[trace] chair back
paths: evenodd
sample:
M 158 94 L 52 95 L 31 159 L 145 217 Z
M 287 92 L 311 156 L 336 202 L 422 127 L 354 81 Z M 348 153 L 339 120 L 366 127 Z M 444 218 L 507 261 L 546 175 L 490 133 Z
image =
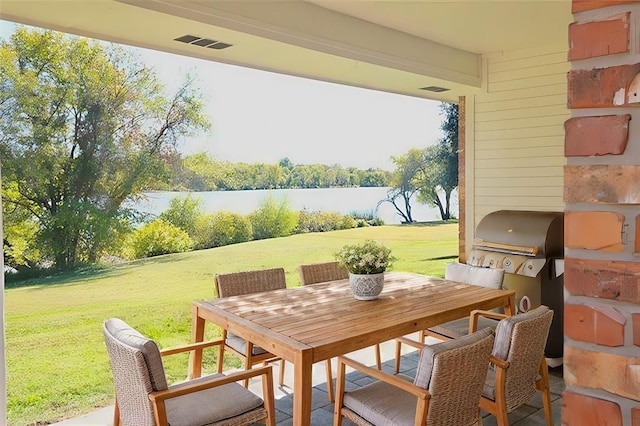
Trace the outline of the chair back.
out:
M 553 316 L 553 312 L 546 306 L 542 305 L 532 310 L 506 318 L 500 321 L 497 326 L 493 354 L 496 357 L 509 362 L 509 366 L 506 372 L 505 384 L 507 412 L 528 401 L 536 392 L 535 382 L 537 380 Z
M 304 285 L 337 280 L 349 278 L 348 270 L 343 266 L 342 266 L 337 262 L 331 262 L 311 264 L 303 264 L 298 267 L 301 284 Z
M 216 288 L 218 297 L 227 297 L 239 295 L 256 293 L 286 288 L 285 272 L 283 268 L 274 268 L 270 269 L 220 274 L 215 275 Z
M 487 328 L 451 341 L 426 346 L 422 351 L 418 365 L 414 384 L 427 389 L 431 396 L 426 423 L 431 426 L 445 426 L 456 425 L 465 426 L 477 423 L 479 414 L 479 403 L 486 377 L 489 363 L 489 359 L 494 342 L 494 335 L 491 329 Z
M 445 279 L 495 289 L 502 289 L 504 277 L 504 269 L 478 267 L 457 262 L 446 264 L 445 275 Z
M 155 426 L 153 408 L 148 396 L 151 391 L 167 390 L 167 383 L 159 349 L 155 342 L 145 337 L 118 318 L 111 318 L 104 322 L 103 331 L 108 354 L 110 359 L 115 388 L 115 392 L 120 413 L 120 418 L 123 425 Z

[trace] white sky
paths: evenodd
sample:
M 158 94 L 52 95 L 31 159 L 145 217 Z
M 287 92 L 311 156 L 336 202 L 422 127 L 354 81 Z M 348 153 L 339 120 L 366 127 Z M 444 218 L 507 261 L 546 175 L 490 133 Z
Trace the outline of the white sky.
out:
M 410 148 L 422 148 L 437 142 L 441 136 L 439 102 L 283 75 L 143 49 L 136 49 L 144 62 L 154 67 L 160 79 L 170 87 L 179 85 L 188 71 L 194 72 L 205 101 L 205 111 L 212 124 L 210 132 L 185 142 L 183 152 L 190 153 L 206 151 L 219 160 L 274 163 L 287 156 L 294 164 L 337 164 L 362 168 L 379 167 L 389 170 L 394 168 L 390 157 L 405 154 Z M 15 25 L 0 20 L 0 37 L 6 40 L 13 30 Z

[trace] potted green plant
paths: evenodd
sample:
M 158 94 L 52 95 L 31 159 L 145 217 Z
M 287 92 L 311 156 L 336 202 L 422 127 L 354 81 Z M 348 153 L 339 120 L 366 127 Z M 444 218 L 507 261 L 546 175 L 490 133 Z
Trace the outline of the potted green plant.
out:
M 391 250 L 380 243 L 372 240 L 367 240 L 361 243 L 343 246 L 335 255 L 337 261 L 348 270 L 350 287 L 356 299 L 361 300 L 372 300 L 377 299 L 383 288 L 384 284 L 384 273 L 388 267 L 390 267 L 394 259 L 391 254 Z

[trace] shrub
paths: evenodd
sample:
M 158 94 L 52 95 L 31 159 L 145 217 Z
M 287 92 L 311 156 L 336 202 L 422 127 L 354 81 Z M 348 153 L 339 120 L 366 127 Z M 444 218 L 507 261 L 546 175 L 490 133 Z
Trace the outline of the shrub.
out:
M 144 225 L 133 233 L 129 242 L 127 252 L 128 257 L 133 258 L 141 258 L 173 253 L 184 252 L 190 250 L 193 244 L 192 240 L 187 233 L 183 230 L 163 219 L 157 219 Z
M 348 215 L 343 216 L 337 212 L 327 212 L 302 210 L 299 213 L 298 225 L 295 231 L 296 233 L 319 232 L 325 232 L 334 230 L 354 228 L 358 225 L 357 224 L 354 218 Z
M 357 227 L 376 226 L 380 226 L 384 225 L 384 221 L 378 217 L 376 211 L 359 212 L 355 211 L 348 215 L 352 216 L 357 223 Z
M 343 215 L 342 219 L 338 228 L 336 229 L 349 229 L 358 227 L 358 223 L 356 219 L 352 216 L 350 215 Z
M 245 216 L 235 213 L 227 211 L 220 211 L 210 215 L 202 216 L 198 222 L 196 237 L 196 248 L 201 249 L 221 246 L 248 241 L 252 240 L 252 226 L 250 220 Z
M 197 222 L 205 215 L 201 207 L 203 202 L 201 198 L 193 198 L 190 193 L 185 197 L 175 197 L 171 199 L 169 208 L 161 213 L 159 217 L 160 218 L 185 231 L 193 238 L 196 234 Z
M 291 235 L 296 227 L 298 222 L 298 212 L 292 211 L 286 198 L 279 202 L 269 195 L 263 201 L 258 209 L 249 215 L 253 230 L 253 239 L 262 239 L 279 237 Z

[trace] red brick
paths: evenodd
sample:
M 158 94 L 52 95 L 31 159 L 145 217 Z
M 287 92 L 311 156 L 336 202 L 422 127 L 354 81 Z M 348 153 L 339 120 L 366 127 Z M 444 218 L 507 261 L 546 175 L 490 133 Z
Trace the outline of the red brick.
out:
M 640 215 L 637 215 L 635 221 L 635 241 L 634 252 L 636 253 L 640 253 Z
M 600 307 L 570 304 L 566 304 L 564 312 L 564 325 L 565 335 L 572 339 L 612 347 L 624 345 L 624 326 L 626 322 L 626 318 L 618 311 L 612 307 Z
M 573 0 L 572 7 L 572 13 L 582 12 L 583 11 L 596 9 L 603 8 L 616 5 L 638 3 L 640 0 Z
M 569 35 L 570 47 L 568 57 L 570 61 L 620 53 L 625 53 L 629 52 L 629 40 L 630 26 L 629 24 L 630 12 L 624 14 L 607 20 L 582 23 L 575 22 L 569 25 Z
M 631 411 L 632 422 L 631 423 L 632 426 L 640 426 L 640 408 L 632 408 Z
M 622 413 L 619 405 L 613 402 L 575 393 L 570 391 L 564 391 L 562 397 L 562 424 L 566 426 L 614 425 L 622 425 Z
M 640 263 L 636 262 L 591 260 L 587 259 L 565 258 L 565 289 L 575 296 L 583 296 L 596 297 L 640 304 Z
M 639 165 L 585 165 L 581 166 L 564 166 L 565 177 L 564 200 L 567 203 L 577 203 L 581 202 L 615 204 L 640 204 L 640 169 Z
M 617 106 L 631 106 L 640 104 L 635 102 L 629 103 L 629 95 L 636 93 L 635 88 L 631 93 L 629 89 L 632 84 L 634 79 L 640 71 L 640 64 L 634 64 L 587 70 L 571 70 L 568 74 L 568 108 L 605 108 Z M 614 98 L 619 99 L 614 104 Z
M 601 390 L 636 401 L 640 401 L 640 358 L 576 348 L 570 345 L 565 345 L 563 360 L 563 377 L 567 386 L 577 386 Z M 629 352 L 638 354 L 637 350 Z
M 612 347 L 623 346 L 624 344 L 624 328 L 626 323 L 626 319 L 623 314 L 613 307 L 594 307 L 596 312 L 595 319 L 595 343 L 600 345 Z
M 564 243 L 565 247 L 613 252 L 619 252 L 624 249 L 621 238 L 622 225 L 624 221 L 624 216 L 614 212 L 607 212 L 597 211 L 585 212 L 569 211 L 564 213 Z
M 565 304 L 564 313 L 564 332 L 565 336 L 574 340 L 589 342 L 595 342 L 595 326 L 594 328 L 595 318 L 594 311 L 586 306 Z
M 631 314 L 632 319 L 633 331 L 633 344 L 636 346 L 640 346 L 640 313 L 635 313 Z
M 565 156 L 572 156 L 615 155 L 623 154 L 627 146 L 629 133 L 629 122 L 632 116 L 628 114 L 626 115 L 617 115 L 586 117 L 577 117 L 569 119 L 565 123 Z

